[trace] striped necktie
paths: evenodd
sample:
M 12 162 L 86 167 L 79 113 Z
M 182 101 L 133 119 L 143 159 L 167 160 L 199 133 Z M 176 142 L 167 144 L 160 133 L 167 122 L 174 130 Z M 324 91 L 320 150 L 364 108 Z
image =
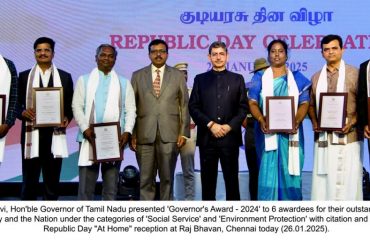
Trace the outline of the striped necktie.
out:
M 155 70 L 157 74 L 155 79 L 153 83 L 153 88 L 157 98 L 158 96 L 159 98 L 160 90 L 160 70 L 158 69 L 156 70 Z

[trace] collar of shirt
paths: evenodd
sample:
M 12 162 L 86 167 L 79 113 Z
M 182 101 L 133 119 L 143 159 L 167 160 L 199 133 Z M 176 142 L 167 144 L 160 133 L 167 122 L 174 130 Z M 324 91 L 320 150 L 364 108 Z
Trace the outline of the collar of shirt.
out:
M 37 65 L 37 68 L 39 68 L 39 70 L 43 86 L 43 87 L 47 87 L 48 85 L 51 74 L 52 65 L 50 68 L 49 68 L 44 71 L 46 72 L 43 72 L 41 68 Z
M 152 81 L 153 83 L 156 78 L 157 74 L 156 70 L 159 69 L 152 64 L 151 67 L 152 77 Z M 160 85 L 162 85 L 165 68 L 165 65 L 163 65 L 160 69 L 159 67 L 160 72 L 160 76 L 161 82 L 160 80 Z
M 223 75 L 227 73 L 227 69 L 221 70 L 222 71 L 217 71 L 213 69 L 210 71 L 215 75 Z
M 334 67 L 332 71 L 327 67 L 326 71 L 327 69 L 327 73 L 332 74 L 334 74 L 339 71 L 339 68 L 335 67 L 335 69 Z
M 102 79 L 110 79 L 111 77 L 111 73 L 110 71 L 107 75 L 102 71 L 98 70 L 99 72 L 99 78 Z

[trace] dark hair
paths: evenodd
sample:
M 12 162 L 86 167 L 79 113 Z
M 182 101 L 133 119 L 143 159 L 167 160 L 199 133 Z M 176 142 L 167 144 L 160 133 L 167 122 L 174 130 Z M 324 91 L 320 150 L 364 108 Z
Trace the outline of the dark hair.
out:
M 100 53 L 102 48 L 107 47 L 111 48 L 112 49 L 114 53 L 114 57 L 116 58 L 118 54 L 118 53 L 115 47 L 109 44 L 101 44 L 96 50 L 96 55 L 97 57 Z
M 50 39 L 52 38 L 45 37 L 41 37 L 37 39 L 36 38 L 36 42 L 35 40 L 33 47 L 35 51 L 37 47 L 37 45 L 45 43 L 49 44 L 53 52 L 54 52 L 55 43 L 54 40 Z
M 274 39 L 276 40 L 272 40 L 269 44 L 267 48 L 268 52 L 268 54 L 269 54 L 273 45 L 277 43 L 280 43 L 283 47 L 285 51 L 286 56 L 288 56 L 288 46 L 286 42 L 280 39 Z
M 220 48 L 220 47 L 224 49 L 226 52 L 227 53 L 228 51 L 225 43 L 221 41 L 214 41 L 209 47 L 209 54 L 211 54 L 211 50 L 214 48 Z
M 168 53 L 168 46 L 166 42 L 164 40 L 160 39 L 155 39 L 151 41 L 148 46 L 148 51 L 150 55 L 151 48 L 153 45 L 157 45 L 161 44 L 165 45 L 166 49 L 166 53 Z
M 329 35 L 324 36 L 324 37 L 321 41 L 321 48 L 323 51 L 323 45 L 326 44 L 327 44 L 334 40 L 338 40 L 340 48 L 342 49 L 343 47 L 343 43 L 342 38 L 338 35 L 331 34 Z

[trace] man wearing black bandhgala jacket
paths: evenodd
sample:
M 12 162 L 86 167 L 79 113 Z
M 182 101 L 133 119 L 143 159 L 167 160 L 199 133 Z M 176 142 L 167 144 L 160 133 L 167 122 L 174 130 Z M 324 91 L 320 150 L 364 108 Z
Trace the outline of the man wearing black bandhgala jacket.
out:
M 195 76 L 193 89 L 189 103 L 189 111 L 191 116 L 198 127 L 197 138 L 197 143 L 200 152 L 202 195 L 202 200 L 215 200 L 218 169 L 218 162 L 220 161 L 224 177 L 226 193 L 226 200 L 240 200 L 239 184 L 238 179 L 239 166 L 238 162 L 239 148 L 242 144 L 241 125 L 246 115 L 246 111 L 247 107 L 246 102 L 245 84 L 242 75 L 231 72 L 226 69 L 226 64 L 229 57 L 225 43 L 221 42 L 215 42 L 210 45 L 208 58 L 212 64 L 212 70 Z

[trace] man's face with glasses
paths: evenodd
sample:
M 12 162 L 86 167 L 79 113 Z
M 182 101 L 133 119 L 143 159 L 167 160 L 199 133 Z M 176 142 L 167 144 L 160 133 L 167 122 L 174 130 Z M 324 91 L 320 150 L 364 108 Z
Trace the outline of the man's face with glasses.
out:
M 159 44 L 157 45 L 152 45 L 150 49 L 149 57 L 153 65 L 158 68 L 162 67 L 166 62 L 168 57 L 168 52 L 167 54 L 166 46 L 163 44 Z

